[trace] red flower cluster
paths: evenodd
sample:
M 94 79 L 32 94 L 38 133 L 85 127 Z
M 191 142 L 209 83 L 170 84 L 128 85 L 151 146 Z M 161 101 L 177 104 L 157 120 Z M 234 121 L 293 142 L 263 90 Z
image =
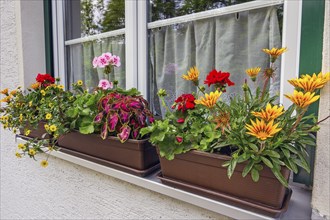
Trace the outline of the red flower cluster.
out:
M 40 84 L 44 87 L 50 86 L 48 85 L 53 84 L 55 83 L 55 78 L 54 78 L 50 75 L 46 73 L 47 74 L 41 74 L 39 73 L 36 78 L 36 81 L 40 83 L 42 83 Z
M 225 88 L 226 84 L 229 86 L 233 86 L 234 84 L 233 82 L 229 80 L 230 73 L 228 72 L 224 72 L 218 71 L 214 69 L 207 75 L 205 82 L 204 80 L 204 84 L 206 84 L 210 87 L 213 83 L 214 84 L 220 89 Z
M 181 110 L 183 112 L 187 110 L 188 109 L 193 109 L 195 106 L 195 102 L 194 104 L 195 98 L 192 94 L 184 94 L 180 96 L 175 100 L 175 103 L 172 108 L 175 108 L 176 104 L 178 106 L 178 110 Z

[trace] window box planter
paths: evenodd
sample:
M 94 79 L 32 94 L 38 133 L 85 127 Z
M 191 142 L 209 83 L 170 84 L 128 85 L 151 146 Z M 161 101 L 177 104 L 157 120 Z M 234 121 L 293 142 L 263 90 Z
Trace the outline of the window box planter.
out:
M 156 150 L 148 141 L 147 139 L 143 140 L 138 140 L 128 139 L 125 143 L 121 143 L 117 137 L 109 137 L 104 141 L 99 135 L 93 134 L 85 135 L 75 131 L 73 131 L 62 137 L 57 141 L 61 151 L 79 157 L 126 172 L 140 176 L 145 176 L 159 168 L 159 161 Z
M 33 128 L 29 125 L 28 125 L 25 127 L 31 131 L 29 135 L 27 136 L 31 138 L 36 138 L 41 139 L 45 137 L 48 138 L 48 134 L 45 134 L 47 135 L 43 137 L 44 134 L 47 133 L 47 132 L 44 127 L 44 125 L 47 123 L 43 121 L 39 122 L 37 127 L 35 128 Z M 20 129 L 20 134 L 23 135 L 24 135 L 24 129 Z
M 163 183 L 210 198 L 234 204 L 240 207 L 244 208 L 274 217 L 278 217 L 279 215 L 287 210 L 289 201 L 291 196 L 291 190 L 284 187 L 275 177 L 268 167 L 261 172 L 259 181 L 255 183 L 249 176 L 243 178 L 241 174 L 244 168 L 242 165 L 238 164 L 232 177 L 228 180 L 227 173 L 227 169 L 221 165 L 230 158 L 227 156 L 192 150 L 193 151 L 178 155 L 171 161 L 160 157 L 161 169 L 162 174 L 159 177 Z M 282 168 L 282 173 L 287 180 L 290 174 L 290 170 Z

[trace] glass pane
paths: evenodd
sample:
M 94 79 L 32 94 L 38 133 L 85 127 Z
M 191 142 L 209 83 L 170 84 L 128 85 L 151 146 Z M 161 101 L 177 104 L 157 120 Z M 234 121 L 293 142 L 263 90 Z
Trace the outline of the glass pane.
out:
M 98 86 L 99 80 L 103 79 L 107 79 L 110 81 L 118 80 L 118 86 L 125 89 L 125 35 L 115 37 L 107 38 L 97 41 L 88 42 L 67 46 L 68 62 L 68 75 L 67 79 L 69 87 L 73 82 L 77 82 L 77 80 L 83 80 L 85 84 L 85 88 L 91 91 L 94 88 Z M 121 64 L 120 67 L 114 67 L 110 74 L 104 74 L 104 68 L 93 68 L 92 62 L 95 56 L 99 56 L 103 53 L 105 53 L 108 52 L 120 57 Z
M 66 14 L 66 40 L 74 39 L 101 33 L 115 30 L 120 29 L 125 27 L 125 0 L 71 0 L 65 2 Z
M 154 21 L 166 19 L 180 16 L 209 10 L 228 6 L 232 5 L 239 4 L 255 0 L 150 0 L 149 9 L 150 7 L 150 21 Z
M 187 93 L 196 92 L 196 88 L 190 81 L 186 81 L 181 78 L 191 67 L 196 66 L 200 71 L 200 84 L 203 84 L 207 74 L 213 69 L 231 73 L 230 79 L 235 83 L 235 86 L 227 87 L 226 93 L 221 96 L 223 101 L 227 101 L 232 97 L 238 94 L 242 94 L 241 86 L 246 78 L 252 89 L 255 85 L 262 85 L 263 75 L 259 74 L 256 84 L 249 80 L 245 73 L 246 69 L 259 66 L 263 69 L 269 64 L 269 56 L 262 52 L 263 48 L 281 47 L 281 33 L 280 28 L 282 19 L 277 19 L 282 7 L 273 6 L 265 8 L 230 14 L 216 17 L 157 28 L 150 30 L 149 40 L 150 78 L 150 95 L 155 112 L 161 115 L 164 113 L 157 96 L 157 91 L 161 88 L 166 89 L 169 95 L 165 98 L 169 107 L 180 94 Z M 280 62 L 276 62 L 277 72 L 271 84 L 270 90 L 273 95 L 279 91 L 280 81 Z M 208 93 L 209 88 L 205 85 Z

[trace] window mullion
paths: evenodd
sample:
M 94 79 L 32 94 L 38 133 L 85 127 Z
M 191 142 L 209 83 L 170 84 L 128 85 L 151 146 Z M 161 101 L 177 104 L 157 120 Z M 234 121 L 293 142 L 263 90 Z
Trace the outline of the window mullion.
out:
M 138 67 L 137 62 L 138 49 L 137 44 L 138 46 L 137 25 L 138 21 L 137 20 L 137 1 L 125 0 L 125 42 L 126 46 L 125 50 L 126 68 L 126 89 L 128 89 L 139 86 L 137 84 L 138 81 L 137 76 L 137 71 Z

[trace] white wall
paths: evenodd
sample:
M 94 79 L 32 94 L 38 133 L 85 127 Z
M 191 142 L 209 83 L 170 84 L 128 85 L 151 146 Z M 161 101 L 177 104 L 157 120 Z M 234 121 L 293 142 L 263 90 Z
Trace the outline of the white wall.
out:
M 24 159 L 15 159 L 15 152 L 16 146 L 13 134 L 1 128 L 1 193 L 0 219 L 138 219 L 227 219 L 227 218 L 203 209 L 133 185 L 70 163 L 56 158 L 49 158 L 49 167 L 45 169 L 40 167 L 39 163 L 28 158 Z M 36 72 L 44 72 L 44 56 L 43 25 L 39 19 L 43 17 L 42 8 L 42 1 L 30 1 L 0 0 L 0 37 L 0 57 L 1 89 L 8 87 L 12 89 L 23 83 L 29 85 L 34 79 Z
M 328 219 L 330 219 L 330 176 L 330 154 L 330 118 L 320 124 L 321 128 L 317 135 L 317 144 L 315 165 L 314 172 L 314 184 L 312 198 L 312 205 L 313 209 L 318 212 L 320 216 L 324 216 Z M 330 1 L 325 1 L 326 6 L 325 11 L 323 48 L 322 71 L 323 73 L 330 72 L 330 27 Z M 321 97 L 319 106 L 320 110 L 318 118 L 321 120 L 330 115 L 330 83 L 328 83 L 326 87 L 321 91 Z

